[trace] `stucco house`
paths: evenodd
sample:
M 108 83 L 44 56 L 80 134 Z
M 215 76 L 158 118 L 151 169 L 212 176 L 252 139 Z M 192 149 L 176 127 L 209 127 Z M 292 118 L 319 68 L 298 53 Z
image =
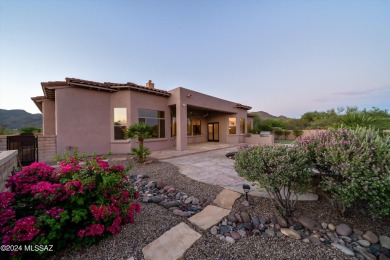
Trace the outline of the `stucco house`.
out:
M 204 94 L 195 91 L 180 87 L 168 91 L 156 89 L 150 80 L 144 87 L 130 82 L 123 84 L 106 82 L 102 83 L 66 77 L 65 81 L 43 82 L 41 84 L 44 96 L 33 97 L 32 99 L 43 114 L 43 135 L 56 135 L 56 145 L 57 153 L 62 153 L 71 147 L 79 147 L 80 151 L 90 154 L 94 153 L 103 154 L 108 152 L 117 153 L 127 153 L 137 145 L 136 141 L 126 139 L 122 131 L 134 122 L 144 122 L 153 128 L 153 137 L 144 141 L 145 145 L 152 150 L 158 150 L 172 148 L 179 150 L 186 150 L 188 144 L 202 142 L 218 142 L 236 144 L 245 142 L 245 135 L 252 128 L 253 118 L 247 114 L 251 107 Z

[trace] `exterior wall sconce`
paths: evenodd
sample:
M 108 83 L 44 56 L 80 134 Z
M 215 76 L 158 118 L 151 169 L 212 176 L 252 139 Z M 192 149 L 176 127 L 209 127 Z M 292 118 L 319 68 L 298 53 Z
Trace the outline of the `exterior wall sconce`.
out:
M 187 94 L 187 97 L 191 97 L 193 95 L 191 94 Z
M 250 186 L 247 184 L 243 184 L 243 189 L 246 195 L 246 201 L 248 201 L 249 203 L 248 197 L 248 193 L 250 190 Z

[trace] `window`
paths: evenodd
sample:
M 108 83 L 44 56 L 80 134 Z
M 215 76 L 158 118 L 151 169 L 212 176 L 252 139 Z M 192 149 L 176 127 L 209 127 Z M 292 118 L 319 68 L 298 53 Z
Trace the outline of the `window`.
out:
M 126 108 L 114 108 L 114 140 L 124 140 L 125 138 L 125 133 L 127 122 L 127 117 Z
M 187 118 L 187 136 L 190 136 L 201 135 L 201 120 L 199 119 L 195 119 Z
M 236 134 L 236 118 L 229 118 L 229 134 Z
M 245 134 L 245 118 L 240 118 L 240 134 Z
M 192 122 L 190 118 L 187 118 L 187 134 L 188 136 L 191 135 Z
M 252 130 L 252 123 L 253 122 L 249 121 L 247 123 L 247 131 L 249 134 Z
M 144 109 L 138 109 L 138 115 L 140 124 L 141 123 L 145 123 L 151 127 L 152 129 L 152 138 L 165 138 L 165 112 L 163 111 L 159 111 Z
M 193 119 L 192 122 L 192 131 L 193 129 L 192 133 L 194 136 L 197 135 L 201 135 L 201 120 L 199 119 Z
M 177 132 L 176 128 L 177 130 L 176 126 L 177 128 L 176 123 L 176 115 L 175 117 L 172 113 L 172 118 L 171 133 L 171 137 L 177 136 L 176 135 L 176 130 Z

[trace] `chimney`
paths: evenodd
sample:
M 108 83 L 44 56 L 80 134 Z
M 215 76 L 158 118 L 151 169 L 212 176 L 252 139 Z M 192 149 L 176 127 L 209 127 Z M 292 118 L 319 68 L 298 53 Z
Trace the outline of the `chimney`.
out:
M 154 82 L 153 84 L 151 80 L 149 80 L 146 84 L 146 88 L 150 89 L 154 89 Z

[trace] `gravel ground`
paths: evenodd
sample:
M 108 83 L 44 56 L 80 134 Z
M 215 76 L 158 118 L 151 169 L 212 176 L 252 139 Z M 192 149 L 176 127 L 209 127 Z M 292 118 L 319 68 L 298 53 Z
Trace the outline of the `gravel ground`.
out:
M 135 223 L 126 225 L 118 235 L 109 237 L 103 240 L 98 244 L 80 251 L 70 249 L 60 252 L 50 259 L 128 259 L 133 256 L 135 260 L 143 259 L 142 248 L 156 239 L 169 229 L 183 221 L 203 236 L 186 252 L 183 259 L 301 259 L 355 259 L 345 255 L 332 247 L 323 245 L 316 246 L 284 237 L 274 237 L 270 238 L 254 237 L 245 238 L 232 245 L 219 240 L 208 231 L 204 231 L 193 225 L 184 217 L 175 216 L 168 210 L 161 206 L 150 203 L 141 203 L 141 213 L 136 218 Z M 173 185 L 177 191 L 181 191 L 198 198 L 206 198 L 212 201 L 223 188 L 195 181 L 181 174 L 176 166 L 169 163 L 153 160 L 153 162 L 145 165 L 135 164 L 130 174 L 145 174 L 149 176 L 149 180 L 161 180 L 168 185 Z M 316 202 L 298 202 L 295 217 L 307 216 L 322 222 L 337 224 L 344 223 L 364 231 L 369 230 L 382 235 L 390 235 L 390 218 L 379 221 L 373 221 L 358 212 L 352 212 L 348 218 L 342 218 L 333 213 L 329 204 L 321 199 Z M 271 200 L 265 198 L 251 197 L 254 206 L 246 207 L 240 204 L 245 199 L 241 197 L 234 205 L 232 212 L 248 211 L 251 215 L 260 216 L 271 216 L 275 214 L 274 207 Z M 123 164 L 123 162 L 112 162 L 116 164 Z

